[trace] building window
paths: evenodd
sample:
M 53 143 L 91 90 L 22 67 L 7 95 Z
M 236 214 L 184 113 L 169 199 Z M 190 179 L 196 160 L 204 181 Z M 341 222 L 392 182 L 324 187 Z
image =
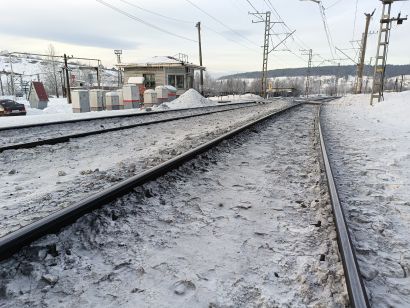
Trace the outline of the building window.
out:
M 168 85 L 174 86 L 175 88 L 179 89 L 183 89 L 185 88 L 184 83 L 184 75 L 168 75 Z
M 144 85 L 146 89 L 155 89 L 156 84 L 155 81 L 155 74 L 143 74 L 144 80 Z

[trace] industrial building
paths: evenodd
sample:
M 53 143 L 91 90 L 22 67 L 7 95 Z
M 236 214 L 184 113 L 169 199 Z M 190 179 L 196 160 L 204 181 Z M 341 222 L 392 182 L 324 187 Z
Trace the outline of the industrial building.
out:
M 195 70 L 205 70 L 205 67 L 189 63 L 186 58 L 178 58 L 170 56 L 156 56 L 139 63 L 117 64 L 123 70 L 123 79 L 126 84 L 131 77 L 144 77 L 144 85 L 145 89 L 154 89 L 159 86 L 171 85 L 177 89 L 176 95 L 178 96 L 186 92 L 188 89 L 193 88 L 194 76 Z

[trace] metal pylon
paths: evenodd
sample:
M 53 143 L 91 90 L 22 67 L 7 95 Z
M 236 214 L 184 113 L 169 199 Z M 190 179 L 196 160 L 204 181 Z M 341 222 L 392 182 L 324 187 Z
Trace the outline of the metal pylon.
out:
M 271 23 L 270 21 L 271 17 L 271 13 L 270 11 L 265 13 L 266 14 L 265 23 L 264 41 L 263 52 L 263 66 L 262 70 L 261 87 L 261 93 L 262 97 L 266 98 L 267 82 L 268 58 L 269 52 L 269 43 L 270 35 Z
M 383 1 L 382 16 L 380 22 L 380 27 L 378 41 L 375 67 L 373 79 L 373 88 L 371 96 L 371 103 L 373 106 L 373 102 L 376 98 L 379 102 L 384 99 L 383 95 L 386 64 L 388 49 L 390 35 L 391 23 L 391 17 L 390 19 L 392 1 Z

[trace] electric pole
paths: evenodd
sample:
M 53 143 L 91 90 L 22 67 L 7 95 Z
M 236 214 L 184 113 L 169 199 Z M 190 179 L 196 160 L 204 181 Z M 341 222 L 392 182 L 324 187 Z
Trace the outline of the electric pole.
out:
M 199 59 L 201 68 L 200 71 L 200 83 L 199 88 L 201 95 L 204 95 L 203 79 L 203 75 L 202 64 L 203 66 L 202 59 L 202 54 L 201 37 L 201 22 L 197 22 L 196 27 L 198 30 L 198 34 L 199 52 Z
M 356 94 L 360 94 L 362 92 L 363 80 L 363 74 L 365 58 L 366 52 L 368 35 L 371 18 L 374 14 L 375 10 L 370 14 L 365 12 L 366 20 L 365 31 L 364 31 L 362 39 L 360 55 L 360 59 L 358 64 L 357 67 L 357 80 L 355 92 Z
M 2 80 L 2 75 L 0 71 L 0 81 L 1 95 L 4 96 L 4 92 Z
M 335 87 L 335 95 L 338 96 L 338 85 L 339 81 L 340 67 L 340 63 L 338 63 L 337 74 L 336 72 Z
M 271 31 L 274 24 L 284 23 L 282 22 L 271 22 L 271 13 L 272 12 L 268 11 L 263 13 L 259 12 L 253 13 L 248 13 L 255 16 L 260 20 L 256 21 L 252 21 L 252 23 L 265 23 L 264 34 L 263 57 L 262 73 L 261 78 L 261 93 L 260 95 L 264 98 L 266 98 L 267 86 L 268 57 L 270 53 L 274 51 L 278 47 L 286 41 L 289 37 L 295 33 L 295 31 L 288 33 L 281 33 L 286 35 L 284 39 L 270 49 L 269 43 L 271 35 Z
M 391 4 L 396 0 L 381 0 L 383 5 L 381 18 L 380 22 L 380 26 L 377 49 L 375 68 L 374 67 L 373 87 L 370 102 L 373 106 L 373 102 L 376 98 L 380 103 L 384 98 L 384 87 L 385 73 L 387 61 L 387 56 L 390 36 L 390 32 L 393 22 L 396 21 L 398 25 L 402 24 L 405 19 L 406 21 L 408 17 L 402 18 L 400 12 L 397 18 L 391 18 Z
M 310 85 L 310 74 L 312 63 L 313 53 L 312 49 L 308 49 L 310 50 L 300 50 L 303 52 L 302 55 L 307 55 L 308 57 L 308 64 L 306 77 L 305 88 L 305 95 L 307 99 L 309 97 Z
M 122 50 L 114 50 L 115 55 L 116 53 L 117 59 L 117 63 L 118 65 L 121 64 L 121 60 Z M 122 83 L 121 70 L 119 66 L 117 66 L 118 68 L 118 86 L 119 88 Z
M 65 67 L 66 83 L 66 87 L 68 103 L 70 104 L 72 103 L 71 94 L 70 85 L 69 74 L 69 70 L 67 61 L 67 57 L 65 53 L 64 56 L 64 63 Z
M 11 73 L 11 93 L 14 97 L 15 96 L 15 92 L 14 75 L 12 61 L 11 55 L 9 52 L 9 58 Z

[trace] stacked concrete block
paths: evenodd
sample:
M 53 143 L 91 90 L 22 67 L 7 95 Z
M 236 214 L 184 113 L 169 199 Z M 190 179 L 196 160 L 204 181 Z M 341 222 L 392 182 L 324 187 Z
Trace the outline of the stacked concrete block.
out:
M 157 100 L 158 104 L 160 104 L 164 102 L 168 102 L 169 98 L 169 91 L 167 87 L 163 86 L 157 86 L 155 89 L 155 91 L 157 95 Z
M 105 109 L 105 95 L 106 91 L 95 89 L 94 90 L 90 90 L 90 95 L 89 93 L 90 99 L 90 110 L 93 111 L 101 111 Z
M 72 109 L 74 113 L 78 113 L 89 112 L 90 110 L 90 102 L 89 91 L 87 90 L 74 90 L 71 92 L 72 104 Z
M 127 109 L 138 108 L 141 106 L 141 102 L 139 88 L 137 85 L 127 84 L 128 85 L 124 85 L 122 90 L 123 96 L 123 101 L 124 109 Z
M 154 90 L 148 89 L 149 90 L 145 90 L 144 95 L 144 107 L 151 107 L 155 105 L 157 105 L 157 94 Z
M 120 97 L 118 92 L 109 92 L 105 94 L 106 111 L 107 110 L 120 110 L 121 108 L 120 101 Z

